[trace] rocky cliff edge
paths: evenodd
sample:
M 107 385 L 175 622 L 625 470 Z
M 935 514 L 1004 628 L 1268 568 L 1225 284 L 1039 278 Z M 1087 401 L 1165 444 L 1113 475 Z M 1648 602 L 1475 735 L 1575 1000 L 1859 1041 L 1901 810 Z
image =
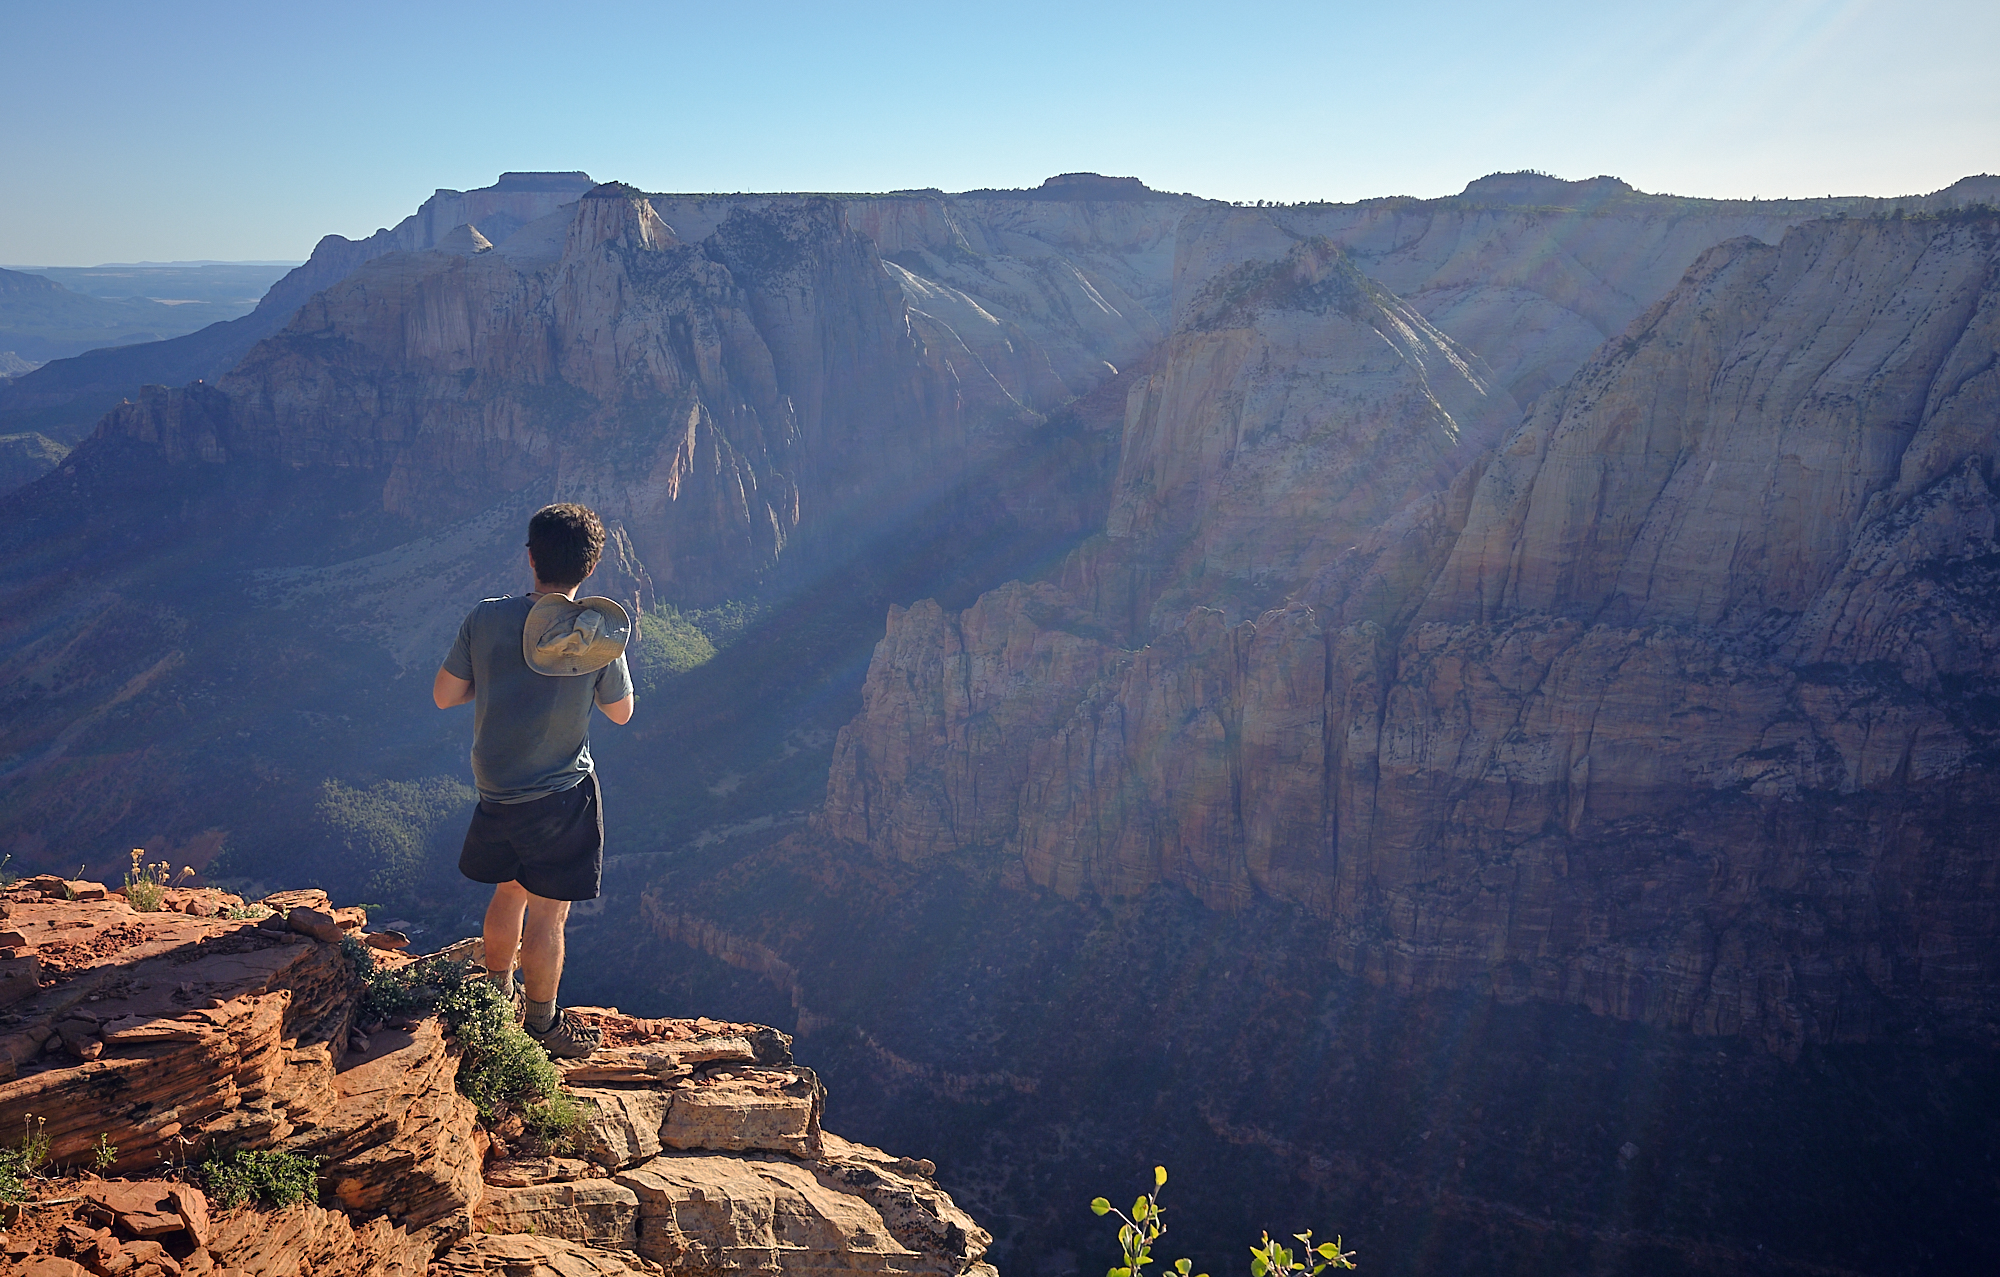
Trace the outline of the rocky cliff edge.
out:
M 844 1277 L 849 1274 L 992 1277 L 982 1258 L 989 1235 L 938 1187 L 931 1162 L 893 1157 L 821 1130 L 824 1092 L 812 1071 L 792 1063 L 789 1037 L 765 1027 L 705 1020 L 644 1020 L 599 1007 L 578 1012 L 601 1028 L 605 1044 L 593 1057 L 561 1066 L 582 1123 L 553 1146 L 501 1122 L 489 1129 L 454 1084 L 462 1047 L 434 1014 L 378 1019 L 365 1009 L 362 952 L 390 969 L 410 962 L 393 933 L 363 938 L 363 911 L 333 908 L 320 891 L 284 892 L 255 905 L 218 890 L 168 890 L 159 910 L 144 913 L 101 884 L 40 877 L 0 890 L 0 1123 L 9 1146 L 46 1138 L 18 1205 L 8 1205 L 0 1274 L 58 1277 L 190 1274 L 479 1274 L 568 1277 L 689 1270 Z M 276 1209 L 228 1205 L 204 1192 L 203 1162 L 242 1150 L 287 1152 L 317 1159 L 316 1197 Z

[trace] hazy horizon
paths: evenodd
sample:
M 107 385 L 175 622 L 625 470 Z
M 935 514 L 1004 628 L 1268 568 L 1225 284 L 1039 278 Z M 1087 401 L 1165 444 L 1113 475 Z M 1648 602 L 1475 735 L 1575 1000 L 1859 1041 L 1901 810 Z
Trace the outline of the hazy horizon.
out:
M 1449 195 L 1483 174 L 1535 168 L 1573 179 L 1610 173 L 1645 191 L 1727 198 L 1921 194 L 2000 167 L 2000 7 L 1948 0 L 1915 17 L 1883 0 L 1792 0 L 1739 6 L 1712 0 L 1660 10 L 1553 2 L 1526 13 L 1452 0 L 1404 7 L 1264 2 L 1217 15 L 1193 4 L 1021 4 L 1000 19 L 899 2 L 829 9 L 793 3 L 744 12 L 689 5 L 611 6 L 566 22 L 519 3 L 408 9 L 364 2 L 338 15 L 211 0 L 170 10 L 123 3 L 22 10 L 10 31 L 24 56 L 0 90 L 13 129 L 8 181 L 0 192 L 0 258 L 35 263 L 302 260 L 325 233 L 362 237 L 405 216 L 435 188 L 479 188 L 506 170 L 578 169 L 652 190 L 713 191 L 1022 187 L 1067 170 L 1137 176 L 1153 187 L 1239 201 Z

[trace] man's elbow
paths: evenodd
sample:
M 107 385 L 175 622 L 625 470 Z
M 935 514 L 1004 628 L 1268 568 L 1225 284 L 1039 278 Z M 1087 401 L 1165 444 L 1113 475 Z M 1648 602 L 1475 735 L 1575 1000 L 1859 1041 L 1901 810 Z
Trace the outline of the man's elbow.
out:
M 470 680 L 461 679 L 441 669 L 434 678 L 433 695 L 434 704 L 441 710 L 453 708 L 471 699 L 472 684 Z
M 635 701 L 633 697 L 629 696 L 617 702 L 600 705 L 602 711 L 609 720 L 618 725 L 626 725 L 634 713 Z

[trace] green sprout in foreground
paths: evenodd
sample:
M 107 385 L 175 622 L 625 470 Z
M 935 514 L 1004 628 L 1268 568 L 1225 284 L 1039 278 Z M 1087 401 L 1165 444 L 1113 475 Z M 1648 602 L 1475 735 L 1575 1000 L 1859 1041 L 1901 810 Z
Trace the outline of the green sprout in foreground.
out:
M 1096 1216 L 1115 1215 L 1121 1222 L 1118 1236 L 1122 1254 L 1120 1264 L 1108 1270 L 1107 1277 L 1140 1277 L 1146 1264 L 1153 1262 L 1151 1248 L 1166 1232 L 1162 1209 L 1157 1205 L 1157 1194 L 1167 1181 L 1166 1168 L 1157 1165 L 1154 1169 L 1154 1185 L 1148 1193 L 1136 1199 L 1130 1214 L 1117 1210 L 1103 1197 L 1095 1198 L 1090 1205 Z M 1171 1264 L 1171 1271 L 1182 1277 L 1189 1277 L 1191 1262 L 1184 1257 Z
M 1167 1231 L 1157 1197 L 1168 1178 L 1165 1167 L 1155 1166 L 1152 1191 L 1136 1199 L 1130 1213 L 1117 1210 L 1102 1196 L 1089 1204 L 1096 1216 L 1115 1215 L 1120 1221 L 1119 1238 L 1121 1262 L 1107 1271 L 1107 1277 L 1141 1277 L 1146 1265 L 1153 1262 L 1152 1248 Z M 1251 1248 L 1251 1277 L 1319 1277 L 1329 1269 L 1355 1270 L 1354 1253 L 1343 1250 L 1341 1239 L 1314 1245 L 1311 1231 L 1292 1235 L 1303 1247 L 1298 1253 L 1274 1240 L 1265 1232 L 1260 1246 Z M 1191 1262 L 1183 1257 L 1170 1265 L 1167 1271 L 1180 1277 L 1190 1277 Z

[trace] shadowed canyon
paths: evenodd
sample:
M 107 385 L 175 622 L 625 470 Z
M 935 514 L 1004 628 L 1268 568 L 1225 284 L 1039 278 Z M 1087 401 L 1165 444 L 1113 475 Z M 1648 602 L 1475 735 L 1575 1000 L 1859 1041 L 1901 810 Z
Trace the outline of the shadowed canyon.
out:
M 525 587 L 521 526 L 546 501 L 587 502 L 611 532 L 592 590 L 634 610 L 638 717 L 593 737 L 608 806 L 607 897 L 573 924 L 567 995 L 649 1017 L 705 1015 L 778 1026 L 829 1084 L 829 1124 L 867 1144 L 923 1150 L 1009 1275 L 1094 1274 L 1116 1251 L 1085 1203 L 1171 1167 L 1172 1253 L 1232 1273 L 1260 1231 L 1342 1233 L 1368 1273 L 1930 1273 L 1990 1267 L 2000 1166 L 2000 178 L 1907 198 L 1717 201 L 1521 172 L 1480 178 L 1451 198 L 1246 207 L 1080 173 L 1020 191 L 719 195 L 649 193 L 576 173 L 507 174 L 359 241 L 330 235 L 248 315 L 181 337 L 57 359 L 0 385 L 0 430 L 61 443 L 0 498 L 0 628 L 15 656 L 0 679 L 0 847 L 25 871 L 112 875 L 135 846 L 251 896 L 295 885 L 371 902 L 439 944 L 476 930 L 480 899 L 455 878 L 471 721 L 430 710 L 429 678 L 472 602 Z

